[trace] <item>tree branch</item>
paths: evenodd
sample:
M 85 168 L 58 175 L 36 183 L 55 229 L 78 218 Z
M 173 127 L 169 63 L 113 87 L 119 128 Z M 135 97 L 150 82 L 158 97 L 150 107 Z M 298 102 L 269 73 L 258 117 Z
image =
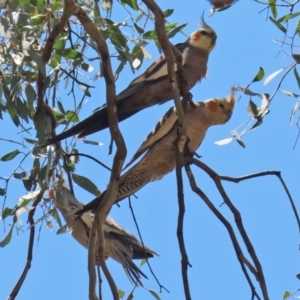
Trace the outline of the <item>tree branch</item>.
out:
M 256 297 L 257 299 L 261 299 L 257 293 L 249 275 L 245 267 L 245 264 L 257 279 L 257 272 L 253 265 L 248 261 L 244 255 L 236 237 L 232 227 L 225 217 L 221 214 L 209 199 L 204 193 L 196 184 L 194 176 L 191 170 L 189 165 L 186 165 L 185 167 L 187 175 L 189 179 L 191 187 L 194 192 L 199 195 L 205 203 L 215 215 L 223 224 L 226 228 L 229 234 L 236 253 L 237 258 L 240 263 L 242 270 L 244 274 L 252 292 L 252 298 Z
M 83 9 L 76 5 L 75 5 L 77 9 L 73 11 L 87 32 L 96 44 L 102 60 L 103 74 L 106 84 L 106 99 L 108 114 L 109 127 L 112 138 L 116 144 L 116 153 L 114 157 L 111 175 L 108 187 L 104 197 L 100 204 L 95 211 L 95 217 L 92 228 L 93 232 L 95 232 L 98 237 L 98 243 L 97 247 L 98 251 L 98 257 L 101 265 L 104 261 L 104 244 L 105 242 L 103 232 L 103 226 L 112 205 L 117 197 L 118 183 L 123 164 L 126 156 L 126 146 L 122 135 L 118 127 L 117 111 L 116 100 L 115 83 L 110 60 L 108 48 L 106 42 L 95 25 L 87 15 Z M 90 255 L 90 251 L 95 252 L 91 247 L 94 247 L 95 242 L 90 242 L 89 249 L 89 269 L 91 277 L 95 276 L 95 269 L 90 267 L 94 263 L 95 255 Z M 115 286 L 110 279 L 109 282 L 114 298 L 117 293 Z M 90 282 L 90 298 L 92 290 L 95 292 L 95 287 L 94 282 Z
M 264 299 L 268 300 L 269 298 L 266 284 L 263 272 L 263 270 L 254 248 L 246 231 L 243 224 L 241 214 L 233 204 L 230 199 L 227 195 L 224 189 L 219 175 L 205 164 L 197 159 L 193 158 L 192 161 L 195 165 L 199 167 L 207 173 L 211 177 L 215 184 L 225 203 L 229 208 L 233 214 L 237 226 L 249 253 L 253 261 L 257 271 L 256 276 L 261 288 Z
M 184 286 L 185 298 L 188 300 L 192 300 L 189 287 L 188 274 L 188 266 L 192 267 L 189 261 L 185 246 L 183 231 L 184 216 L 185 212 L 184 194 L 183 190 L 182 169 L 182 165 L 177 164 L 176 167 L 177 190 L 178 196 L 178 203 L 179 209 L 177 227 L 177 235 L 181 257 L 181 269 L 183 285 Z M 178 155 L 180 155 L 179 152 Z

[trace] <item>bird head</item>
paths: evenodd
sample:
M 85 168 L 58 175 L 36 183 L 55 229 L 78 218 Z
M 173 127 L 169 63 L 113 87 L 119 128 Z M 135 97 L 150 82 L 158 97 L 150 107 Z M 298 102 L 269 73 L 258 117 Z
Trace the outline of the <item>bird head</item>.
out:
M 204 101 L 205 104 L 211 116 L 211 120 L 214 125 L 219 124 L 223 124 L 227 122 L 231 117 L 235 103 L 235 95 L 233 91 L 232 93 L 225 98 L 221 99 L 219 98 L 215 98 Z
M 187 42 L 191 45 L 207 51 L 207 52 L 211 52 L 215 46 L 216 44 L 217 35 L 215 31 L 209 26 L 208 26 L 204 20 L 203 15 L 200 20 L 200 28 L 196 31 L 191 34 Z

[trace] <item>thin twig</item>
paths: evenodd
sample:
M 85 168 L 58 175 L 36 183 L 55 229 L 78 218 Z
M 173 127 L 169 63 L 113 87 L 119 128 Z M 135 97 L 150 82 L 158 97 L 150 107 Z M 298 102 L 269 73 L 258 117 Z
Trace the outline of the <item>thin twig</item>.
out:
M 268 300 L 269 298 L 266 284 L 263 272 L 263 270 L 254 248 L 246 231 L 243 224 L 241 214 L 233 204 L 230 199 L 227 195 L 224 189 L 219 175 L 205 164 L 197 159 L 193 158 L 192 161 L 195 165 L 199 167 L 207 173 L 211 177 L 215 184 L 224 201 L 231 211 L 233 213 L 235 221 L 241 235 L 249 253 L 253 261 L 257 271 L 256 275 L 260 285 L 264 299 Z
M 185 165 L 186 172 L 189 179 L 192 190 L 202 198 L 205 203 L 215 215 L 223 224 L 226 228 L 229 234 L 239 262 L 241 266 L 243 272 L 250 287 L 252 293 L 252 297 L 256 297 L 257 299 L 261 299 L 257 293 L 249 275 L 245 267 L 245 264 L 253 274 L 257 277 L 257 272 L 253 265 L 248 261 L 244 255 L 236 237 L 232 227 L 225 217 L 221 214 L 205 194 L 197 185 L 193 174 L 191 170 L 189 165 Z
M 106 165 L 97 159 L 92 156 L 88 155 L 89 154 L 79 153 L 66 153 L 65 151 L 65 155 L 68 157 L 75 156 L 81 156 L 86 157 L 94 161 L 109 171 L 111 171 L 111 168 L 110 168 Z
M 139 239 L 140 239 L 143 246 L 144 248 L 144 244 L 142 236 L 136 219 L 131 202 L 131 200 L 130 195 L 128 198 L 129 202 L 129 206 L 134 222 L 138 232 Z M 170 293 L 168 289 L 167 289 L 160 283 L 153 270 L 147 258 L 146 261 L 146 262 L 149 268 L 152 275 L 155 279 L 160 288 L 160 292 L 162 292 L 162 289 L 166 290 L 169 294 Z
M 176 169 L 177 188 L 178 198 L 178 202 L 179 210 L 178 214 L 177 231 L 177 235 L 181 257 L 181 269 L 183 285 L 184 287 L 185 297 L 187 300 L 192 299 L 191 297 L 188 278 L 188 266 L 192 267 L 189 261 L 185 246 L 183 231 L 184 218 L 185 210 L 184 195 L 183 190 L 182 169 L 182 165 L 177 164 Z
M 297 222 L 299 233 L 300 236 L 300 219 L 295 205 L 292 197 L 281 175 L 281 171 L 264 171 L 262 172 L 256 173 L 239 177 L 220 176 L 220 179 L 236 183 L 246 180 L 259 177 L 273 175 L 277 176 L 283 186 L 284 189 L 289 199 L 294 214 Z

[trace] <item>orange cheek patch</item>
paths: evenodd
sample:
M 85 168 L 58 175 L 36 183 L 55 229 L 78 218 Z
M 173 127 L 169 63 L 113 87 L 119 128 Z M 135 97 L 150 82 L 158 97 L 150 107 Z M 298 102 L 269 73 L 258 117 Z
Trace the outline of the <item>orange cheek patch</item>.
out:
M 218 111 L 219 107 L 219 105 L 218 104 L 214 102 L 210 102 L 208 105 L 208 109 L 213 112 L 214 112 Z
M 201 38 L 201 34 L 198 32 L 196 32 L 192 34 L 191 38 L 192 40 L 196 40 L 196 41 L 200 39 Z

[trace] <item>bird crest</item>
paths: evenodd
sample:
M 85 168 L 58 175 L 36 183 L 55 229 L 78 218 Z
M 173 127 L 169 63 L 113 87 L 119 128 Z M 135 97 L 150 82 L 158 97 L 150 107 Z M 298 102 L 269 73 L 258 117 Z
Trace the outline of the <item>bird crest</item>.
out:
M 199 22 L 200 28 L 196 31 L 191 34 L 187 42 L 191 45 L 200 48 L 209 52 L 211 52 L 215 46 L 216 44 L 217 35 L 215 31 L 205 22 L 203 14 Z

